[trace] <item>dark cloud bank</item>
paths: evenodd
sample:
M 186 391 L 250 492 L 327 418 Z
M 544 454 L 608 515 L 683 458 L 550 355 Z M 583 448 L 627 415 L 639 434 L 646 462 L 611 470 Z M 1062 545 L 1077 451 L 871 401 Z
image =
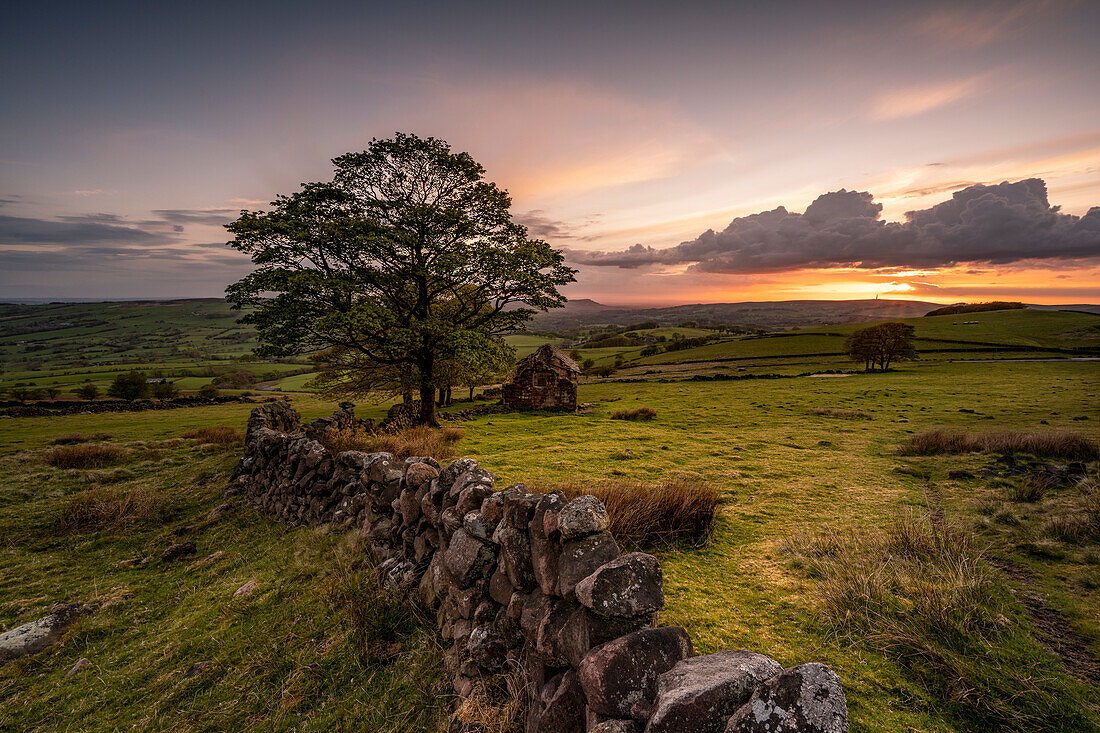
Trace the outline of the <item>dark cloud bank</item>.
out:
M 842 190 L 821 195 L 801 214 L 789 212 L 784 207 L 735 219 L 721 233 L 709 229 L 697 238 L 663 250 L 637 244 L 623 251 L 607 252 L 568 251 L 573 264 L 635 268 L 651 265 L 691 264 L 691 270 L 720 273 L 763 273 L 787 270 L 839 267 L 876 268 L 933 268 L 965 263 L 1002 264 L 1031 259 L 1074 259 L 1100 257 L 1100 207 L 1093 207 L 1083 217 L 1065 214 L 1049 204 L 1045 183 L 1038 178 L 1018 182 L 970 186 L 955 193 L 951 199 L 923 210 L 907 212 L 904 223 L 883 222 L 878 218 L 882 208 L 869 193 Z

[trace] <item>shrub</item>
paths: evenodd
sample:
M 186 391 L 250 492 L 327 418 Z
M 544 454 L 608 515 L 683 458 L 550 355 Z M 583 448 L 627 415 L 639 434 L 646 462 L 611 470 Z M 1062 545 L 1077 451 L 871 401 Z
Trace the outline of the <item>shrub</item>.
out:
M 651 484 L 626 478 L 610 479 L 596 483 L 567 482 L 559 486 L 537 489 L 544 492 L 558 488 L 570 499 L 587 494 L 595 496 L 605 504 L 610 520 L 610 531 L 622 547 L 637 548 L 665 545 L 682 540 L 701 542 L 708 538 L 721 497 L 719 491 L 701 480 L 685 477 L 674 477 L 657 484 Z
M 463 436 L 462 429 L 452 427 L 437 429 L 426 426 L 417 426 L 392 434 L 357 431 L 328 432 L 318 440 L 332 455 L 351 450 L 366 452 L 390 452 L 397 460 L 415 456 L 430 456 L 441 461 L 458 455 L 454 447 Z
M 228 426 L 212 426 L 186 432 L 182 437 L 196 440 L 201 443 L 227 444 L 240 442 L 244 436 L 239 431 L 232 427 Z
M 910 514 L 882 529 L 843 533 L 834 531 L 797 535 L 786 540 L 781 547 L 794 566 L 816 580 L 819 621 L 843 643 L 866 646 L 896 661 L 905 673 L 966 721 L 966 729 L 1065 730 L 1082 728 L 1082 702 L 1077 685 L 1057 669 L 1033 637 L 998 572 L 988 565 L 968 534 Z
M 99 468 L 111 465 L 121 460 L 125 453 L 120 446 L 104 443 L 85 443 L 74 445 L 61 445 L 48 450 L 46 454 L 46 460 L 50 465 L 60 468 Z
M 199 396 L 207 399 L 217 397 L 219 393 L 218 388 L 209 383 L 202 386 L 198 391 Z
M 99 394 L 99 389 L 95 384 L 87 383 L 75 389 L 74 392 L 78 397 L 84 400 L 93 400 L 97 398 Z
M 646 421 L 654 419 L 658 413 L 653 408 L 646 406 L 642 406 L 635 408 L 629 408 L 613 411 L 610 416 L 611 419 L 619 420 L 640 421 Z
M 811 408 L 810 413 L 821 416 L 845 419 L 864 419 L 868 420 L 873 419 L 871 415 L 863 411 L 852 409 L 822 408 Z
M 109 488 L 95 488 L 77 494 L 71 498 L 61 514 L 60 523 L 62 530 L 69 532 L 91 532 L 104 529 L 126 527 L 155 516 L 161 503 L 160 499 L 148 490 L 138 489 L 127 491 Z
M 1072 460 L 1092 460 L 1100 457 L 1100 445 L 1081 434 L 1067 431 L 1055 431 L 1036 433 L 1013 431 L 982 433 L 949 428 L 935 428 L 912 436 L 901 448 L 902 454 L 923 455 L 981 452 L 1025 453 L 1033 455 Z

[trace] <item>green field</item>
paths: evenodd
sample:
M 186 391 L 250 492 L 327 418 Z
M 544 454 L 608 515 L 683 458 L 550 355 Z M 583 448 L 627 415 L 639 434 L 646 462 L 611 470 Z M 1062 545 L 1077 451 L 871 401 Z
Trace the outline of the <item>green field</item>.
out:
M 1071 430 L 1100 439 L 1099 367 L 1095 362 L 917 363 L 887 374 L 711 383 L 587 384 L 579 398 L 593 407 L 579 414 L 497 414 L 464 423 L 460 451 L 498 474 L 498 486 L 521 481 L 541 490 L 575 479 L 696 477 L 718 487 L 725 498 L 712 539 L 703 547 L 678 546 L 656 550 L 664 565 L 667 601 L 661 622 L 686 626 L 701 654 L 726 647 L 759 649 L 788 665 L 816 659 L 832 664 L 845 681 L 854 731 L 957 731 L 989 729 L 964 703 L 944 698 L 920 683 L 909 668 L 873 645 L 830 632 L 819 620 L 817 581 L 800 571 L 783 549 L 785 540 L 800 533 L 883 527 L 906 513 L 938 512 L 997 557 L 1033 574 L 1027 582 L 1007 575 L 997 581 L 1006 591 L 1035 592 L 1085 640 L 1087 655 L 1100 656 L 1100 547 L 1038 540 L 1044 512 L 1068 494 L 1052 493 L 1040 504 L 1008 503 L 994 482 L 947 480 L 948 469 L 978 470 L 993 459 L 979 454 L 914 458 L 897 455 L 898 446 L 913 432 L 949 424 L 971 429 Z M 202 525 L 207 512 L 220 503 L 236 447 L 219 450 L 171 440 L 194 428 L 220 424 L 244 427 L 248 404 L 167 411 L 0 420 L 0 629 L 40 617 L 54 600 L 78 601 L 96 609 L 55 649 L 0 669 L 0 729 L 54 730 L 62 718 L 74 729 L 432 730 L 431 707 L 419 723 L 407 717 L 436 699 L 439 655 L 426 631 L 403 631 L 396 660 L 381 666 L 362 655 L 347 637 L 347 622 L 326 594 L 334 568 L 354 553 L 342 533 L 279 527 L 234 497 L 232 519 L 191 534 L 200 558 L 221 549 L 227 555 L 207 568 L 155 560 L 179 526 Z M 1049 730 L 1100 729 L 1095 688 L 1074 680 L 1031 628 L 1019 603 L 1011 600 L 1012 648 L 1061 702 L 1051 715 L 1074 724 Z M 159 512 L 129 525 L 85 533 L 59 532 L 58 523 L 73 496 L 102 491 L 147 491 L 159 499 Z M 108 432 L 129 451 L 122 472 L 54 469 L 41 460 L 52 437 L 70 432 Z M 648 424 L 608 420 L 610 410 L 644 404 L 658 411 Z M 331 405 L 303 394 L 292 398 L 307 419 L 329 412 Z M 265 591 L 251 601 L 232 601 L 232 591 L 254 577 Z M 849 420 L 813 414 L 812 408 L 855 409 L 871 419 Z M 183 671 L 197 661 L 213 660 L 216 673 L 183 680 Z M 92 672 L 64 680 L 63 675 L 81 656 L 93 660 Z M 144 554 L 154 560 L 138 568 L 119 567 L 119 561 Z M 397 710 L 391 718 L 358 719 L 381 705 Z M 1008 511 L 1013 522 L 990 521 Z M 381 407 L 360 411 L 378 417 Z

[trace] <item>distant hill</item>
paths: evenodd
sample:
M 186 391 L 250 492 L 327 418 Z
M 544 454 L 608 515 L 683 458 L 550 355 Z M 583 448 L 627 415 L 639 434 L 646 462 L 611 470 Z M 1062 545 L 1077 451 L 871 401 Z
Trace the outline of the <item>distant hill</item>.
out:
M 824 300 L 803 300 L 701 304 L 651 308 L 630 308 L 606 306 L 589 299 L 571 301 L 563 308 L 537 315 L 530 327 L 535 330 L 562 330 L 603 325 L 628 325 L 645 321 L 654 321 L 667 326 L 695 320 L 699 324 L 727 324 L 767 330 L 778 330 L 922 316 L 940 304 L 919 301 L 872 299 L 838 301 Z

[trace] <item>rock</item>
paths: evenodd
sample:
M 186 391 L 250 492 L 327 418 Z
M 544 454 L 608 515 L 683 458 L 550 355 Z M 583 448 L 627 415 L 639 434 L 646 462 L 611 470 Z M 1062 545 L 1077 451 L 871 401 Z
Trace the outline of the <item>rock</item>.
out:
M 196 554 L 196 545 L 192 542 L 172 544 L 162 552 L 161 558 L 162 562 L 170 562 L 181 559 L 188 556 Z
M 44 650 L 57 642 L 68 628 L 75 623 L 79 615 L 79 607 L 75 605 L 56 605 L 47 616 L 0 634 L 0 667 L 15 659 Z
M 948 479 L 953 480 L 967 480 L 975 478 L 973 474 L 966 470 L 956 469 L 948 471 Z
M 204 669 L 213 663 L 210 661 L 199 661 L 190 666 L 187 671 L 183 675 L 183 679 L 190 679 L 200 674 Z
M 576 498 L 566 504 L 561 510 L 558 516 L 558 529 L 564 538 L 573 538 L 593 534 L 607 530 L 611 524 L 603 503 L 593 496 L 585 495 Z
M 561 544 L 554 540 L 549 540 L 535 536 L 534 530 L 532 530 L 530 542 L 533 571 L 537 582 L 542 592 L 548 595 L 556 593 L 558 586 L 558 570 L 561 551 Z M 533 525 L 536 520 L 531 520 Z
M 471 511 L 464 516 L 463 522 L 463 526 L 466 531 L 477 539 L 484 540 L 491 540 L 496 526 L 486 521 L 480 511 Z
M 415 491 L 419 489 L 426 484 L 439 475 L 439 470 L 430 464 L 425 462 L 416 462 L 408 465 L 405 475 L 406 486 Z
M 224 551 L 218 550 L 203 558 L 192 562 L 190 567 L 197 568 L 206 567 L 213 564 L 219 560 L 225 555 Z
M 69 678 L 78 673 L 91 664 L 90 660 L 87 658 L 80 658 L 74 665 L 65 675 L 64 678 Z
M 536 581 L 531 560 L 532 554 L 528 531 L 516 529 L 514 525 L 505 521 L 498 525 L 492 539 L 500 548 L 500 563 L 507 575 L 511 584 L 517 589 L 528 590 L 534 587 Z
M 686 631 L 679 627 L 664 627 L 637 631 L 606 643 L 590 651 L 578 666 L 578 676 L 589 706 L 594 713 L 618 718 L 647 719 L 651 713 L 656 696 L 658 677 L 680 661 L 691 656 L 692 646 Z
M 641 727 L 635 722 L 630 720 L 612 719 L 598 723 L 589 729 L 589 733 L 641 733 Z
M 467 588 L 483 575 L 485 571 L 493 562 L 495 558 L 495 552 L 485 543 L 477 539 L 463 529 L 459 529 L 453 535 L 446 553 L 445 565 L 452 578 L 453 582 L 460 588 Z
M 557 683 L 552 696 L 548 699 L 540 717 L 537 728 L 538 733 L 572 733 L 585 730 L 585 699 L 576 672 L 569 668 Z
M 560 654 L 570 665 L 577 667 L 588 652 L 597 646 L 629 633 L 655 625 L 656 614 L 630 617 L 606 617 L 598 615 L 583 606 L 575 605 L 568 619 L 558 633 L 556 644 Z
M 576 584 L 591 574 L 604 564 L 618 557 L 619 552 L 617 544 L 608 531 L 568 540 L 563 543 L 558 563 L 558 593 L 565 598 L 574 597 Z
M 624 555 L 602 565 L 594 572 L 577 583 L 575 590 L 578 600 L 586 607 L 603 616 L 638 616 L 658 611 L 663 605 L 663 584 L 660 563 L 651 555 L 636 552 Z
M 258 579 L 253 578 L 248 581 L 238 588 L 233 594 L 233 599 L 239 599 L 251 595 L 258 585 Z
M 498 631 L 490 624 L 482 624 L 472 630 L 467 641 L 467 651 L 471 660 L 480 668 L 490 672 L 496 671 L 502 668 L 506 657 L 507 647 Z
M 807 663 L 783 671 L 762 683 L 748 701 L 733 714 L 725 729 L 726 733 L 845 733 L 848 729 L 846 700 L 840 679 L 828 666 L 818 663 Z
M 722 733 L 731 715 L 748 700 L 758 686 L 770 677 L 782 671 L 782 665 L 769 657 L 749 651 L 737 650 L 719 652 L 709 655 L 684 659 L 659 677 L 656 709 L 646 729 L 646 733 L 671 733 L 688 730 L 704 733 Z

